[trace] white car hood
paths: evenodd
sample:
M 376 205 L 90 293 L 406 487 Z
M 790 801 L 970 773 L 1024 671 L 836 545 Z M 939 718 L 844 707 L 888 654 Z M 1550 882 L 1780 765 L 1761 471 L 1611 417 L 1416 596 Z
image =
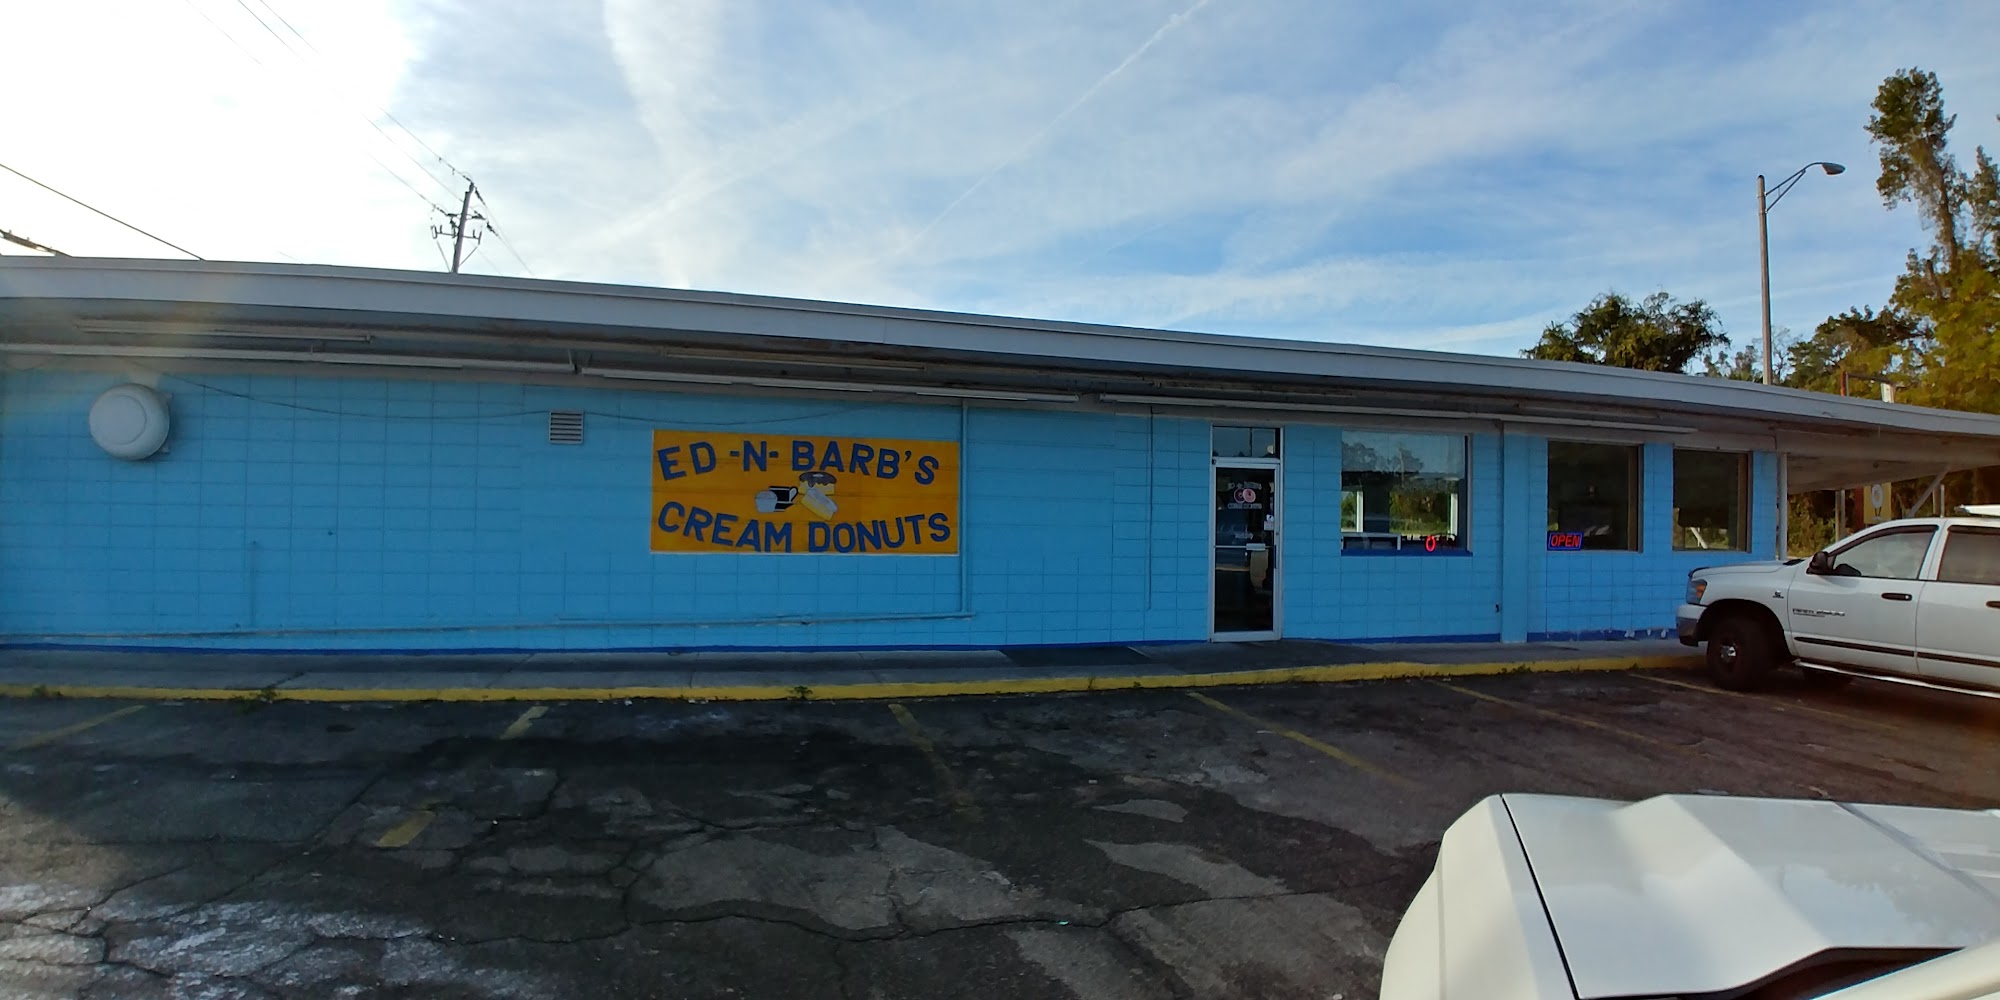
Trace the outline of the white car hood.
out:
M 1758 561 L 1754 562 L 1726 563 L 1702 567 L 1694 571 L 1692 576 L 1707 577 L 1720 574 L 1770 573 L 1787 568 L 1791 563 L 1784 561 Z
M 1578 999 L 1715 993 L 1747 986 L 1827 951 L 1934 951 L 1960 948 L 2000 937 L 2000 814 L 1982 812 L 1712 796 L 1663 796 L 1633 804 L 1544 795 L 1502 796 Z

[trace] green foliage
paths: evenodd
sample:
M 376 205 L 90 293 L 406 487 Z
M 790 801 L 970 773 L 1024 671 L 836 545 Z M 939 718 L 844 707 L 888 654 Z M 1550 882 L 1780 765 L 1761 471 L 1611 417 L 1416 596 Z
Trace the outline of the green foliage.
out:
M 1784 385 L 1830 393 L 1842 392 L 1842 371 L 1872 379 L 1887 375 L 1906 363 L 1913 364 L 1928 346 L 1927 335 L 1914 316 L 1891 308 L 1878 312 L 1869 306 L 1850 310 L 1821 322 L 1810 338 L 1787 344 Z M 1877 392 L 1874 381 L 1864 381 L 1847 389 L 1850 395 L 1872 395 Z
M 1921 375 L 1906 398 L 1912 403 L 2000 414 L 2000 333 L 2000 274 L 1990 267 L 1962 266 L 1945 278 L 1945 295 L 1920 299 L 1914 303 L 1930 330 L 1930 346 L 1921 359 Z
M 1704 376 L 1756 382 L 1762 380 L 1761 356 L 1760 345 L 1753 344 L 1736 350 L 1719 349 L 1703 357 Z M 1774 349 L 1774 370 L 1782 380 L 1784 355 Z
M 1944 114 L 1941 84 L 1935 74 L 1914 68 L 1898 71 L 1881 83 L 1866 130 L 1878 147 L 1881 170 L 1876 187 L 1890 209 L 1904 202 L 1914 203 L 1943 248 L 1956 248 L 1965 181 L 1948 149 L 1948 138 L 1956 117 Z
M 1892 309 L 1910 318 L 1919 335 L 1904 342 L 1900 357 L 1909 387 L 1906 400 L 1932 406 L 2000 413 L 2000 294 L 2000 172 L 1984 149 L 1976 148 L 1970 175 L 1959 168 L 1948 141 L 1956 117 L 1945 113 L 1941 84 L 1935 75 L 1916 68 L 1892 74 L 1879 88 L 1867 130 L 1879 149 L 1882 171 L 1877 186 L 1890 208 L 1906 203 L 1916 207 L 1935 243 L 1922 252 L 1913 250 L 1892 298 Z M 1878 365 L 1873 371 L 1887 371 L 1887 364 L 1877 355 L 1864 354 L 1854 359 L 1855 366 Z
M 1636 302 L 1612 291 L 1597 298 L 1567 322 L 1550 324 L 1535 347 L 1523 352 L 1524 356 L 1541 360 L 1583 362 L 1653 371 L 1680 372 L 1705 352 L 1728 344 L 1713 310 L 1701 299 L 1677 302 L 1665 292 L 1658 292 Z
M 1821 504 L 1819 496 L 1796 496 L 1788 500 L 1788 555 L 1792 557 L 1807 556 L 1832 544 L 1836 540 L 1831 502 Z

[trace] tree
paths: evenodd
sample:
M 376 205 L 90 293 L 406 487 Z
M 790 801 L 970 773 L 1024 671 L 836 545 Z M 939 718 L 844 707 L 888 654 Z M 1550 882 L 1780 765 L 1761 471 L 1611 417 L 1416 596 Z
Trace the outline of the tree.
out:
M 1549 324 L 1536 346 L 1523 352 L 1523 356 L 1543 360 L 1581 362 L 1653 371 L 1680 372 L 1704 352 L 1728 344 L 1713 310 L 1701 299 L 1681 303 L 1660 291 L 1636 302 L 1614 291 L 1598 297 L 1566 322 Z
M 1733 351 L 1723 348 L 1702 357 L 1705 376 L 1750 382 L 1761 381 L 1761 353 L 1757 345 L 1748 345 Z M 1781 383 L 1785 381 L 1784 356 L 1783 351 L 1774 351 L 1774 375 Z
M 1891 371 L 1905 358 L 1922 352 L 1927 346 L 1926 334 L 1914 317 L 1892 308 L 1879 311 L 1862 306 L 1831 317 L 1819 324 L 1811 337 L 1785 346 L 1785 385 L 1829 393 L 1842 392 L 1842 372 L 1867 376 L 1863 391 L 1873 393 L 1873 379 Z
M 1885 205 L 1892 209 L 1904 201 L 1914 204 L 1937 239 L 1943 260 L 1932 259 L 1929 263 L 1949 268 L 1960 245 L 1958 235 L 1967 184 L 1948 148 L 1948 138 L 1956 117 L 1944 113 L 1941 86 L 1935 74 L 1913 68 L 1894 73 L 1880 85 L 1866 130 L 1879 148 L 1881 171 L 1876 185 Z
M 1922 254 L 1912 249 L 1891 303 L 1914 320 L 1921 333 L 1900 356 L 1913 403 L 2000 413 L 2000 196 L 2000 171 L 1982 146 L 1975 149 L 1971 174 L 1960 170 L 1948 144 L 1956 116 L 1945 114 L 1941 84 L 1933 73 L 1909 68 L 1887 78 L 1880 86 L 1866 130 L 1879 148 L 1881 171 L 1877 186 L 1889 209 L 1907 203 L 1916 207 L 1935 243 Z
M 1948 144 L 1956 116 L 1945 114 L 1941 83 L 1933 73 L 1909 68 L 1887 78 L 1880 86 L 1866 130 L 1879 148 L 1881 173 L 1876 187 L 1891 210 L 1906 202 L 1916 207 L 1935 244 L 1922 254 L 1912 250 L 1891 302 L 1917 322 L 1925 338 L 1920 350 L 1906 351 L 1902 359 L 1912 389 L 1911 402 L 2000 413 L 2000 254 L 2000 173 L 1982 146 L 1975 149 L 1971 174 L 1960 170 Z

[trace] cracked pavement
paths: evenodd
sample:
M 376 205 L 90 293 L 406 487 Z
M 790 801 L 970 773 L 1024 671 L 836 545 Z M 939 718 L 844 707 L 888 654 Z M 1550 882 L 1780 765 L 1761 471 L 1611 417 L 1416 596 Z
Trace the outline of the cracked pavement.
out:
M 551 703 L 530 717 L 519 704 L 153 704 L 113 717 L 117 702 L 0 701 L 0 847 L 0 998 L 739 997 L 1370 998 L 1383 951 L 1448 822 L 1487 793 L 1528 790 L 1625 798 L 1702 791 L 1989 807 L 2000 792 L 1999 706 L 1868 686 L 1739 697 L 1636 675 L 1503 676 L 1462 683 L 1499 701 L 1411 681 L 1211 692 L 1231 713 L 1171 691 L 909 702 L 900 718 L 884 704 Z M 1326 753 L 1315 741 L 1369 763 L 1371 772 Z

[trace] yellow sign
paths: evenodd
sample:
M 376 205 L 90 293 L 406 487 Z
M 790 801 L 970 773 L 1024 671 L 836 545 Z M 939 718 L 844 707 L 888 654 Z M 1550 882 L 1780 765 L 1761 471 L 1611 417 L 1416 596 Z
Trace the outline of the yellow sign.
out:
M 1895 518 L 1892 503 L 1893 496 L 1891 484 L 1879 483 L 1868 487 L 1863 491 L 1864 511 L 1864 522 L 1869 525 L 1879 524 Z
M 959 445 L 955 442 L 862 438 L 748 436 L 729 432 L 655 430 L 653 436 L 651 550 L 655 552 L 818 553 L 946 555 L 959 552 Z

